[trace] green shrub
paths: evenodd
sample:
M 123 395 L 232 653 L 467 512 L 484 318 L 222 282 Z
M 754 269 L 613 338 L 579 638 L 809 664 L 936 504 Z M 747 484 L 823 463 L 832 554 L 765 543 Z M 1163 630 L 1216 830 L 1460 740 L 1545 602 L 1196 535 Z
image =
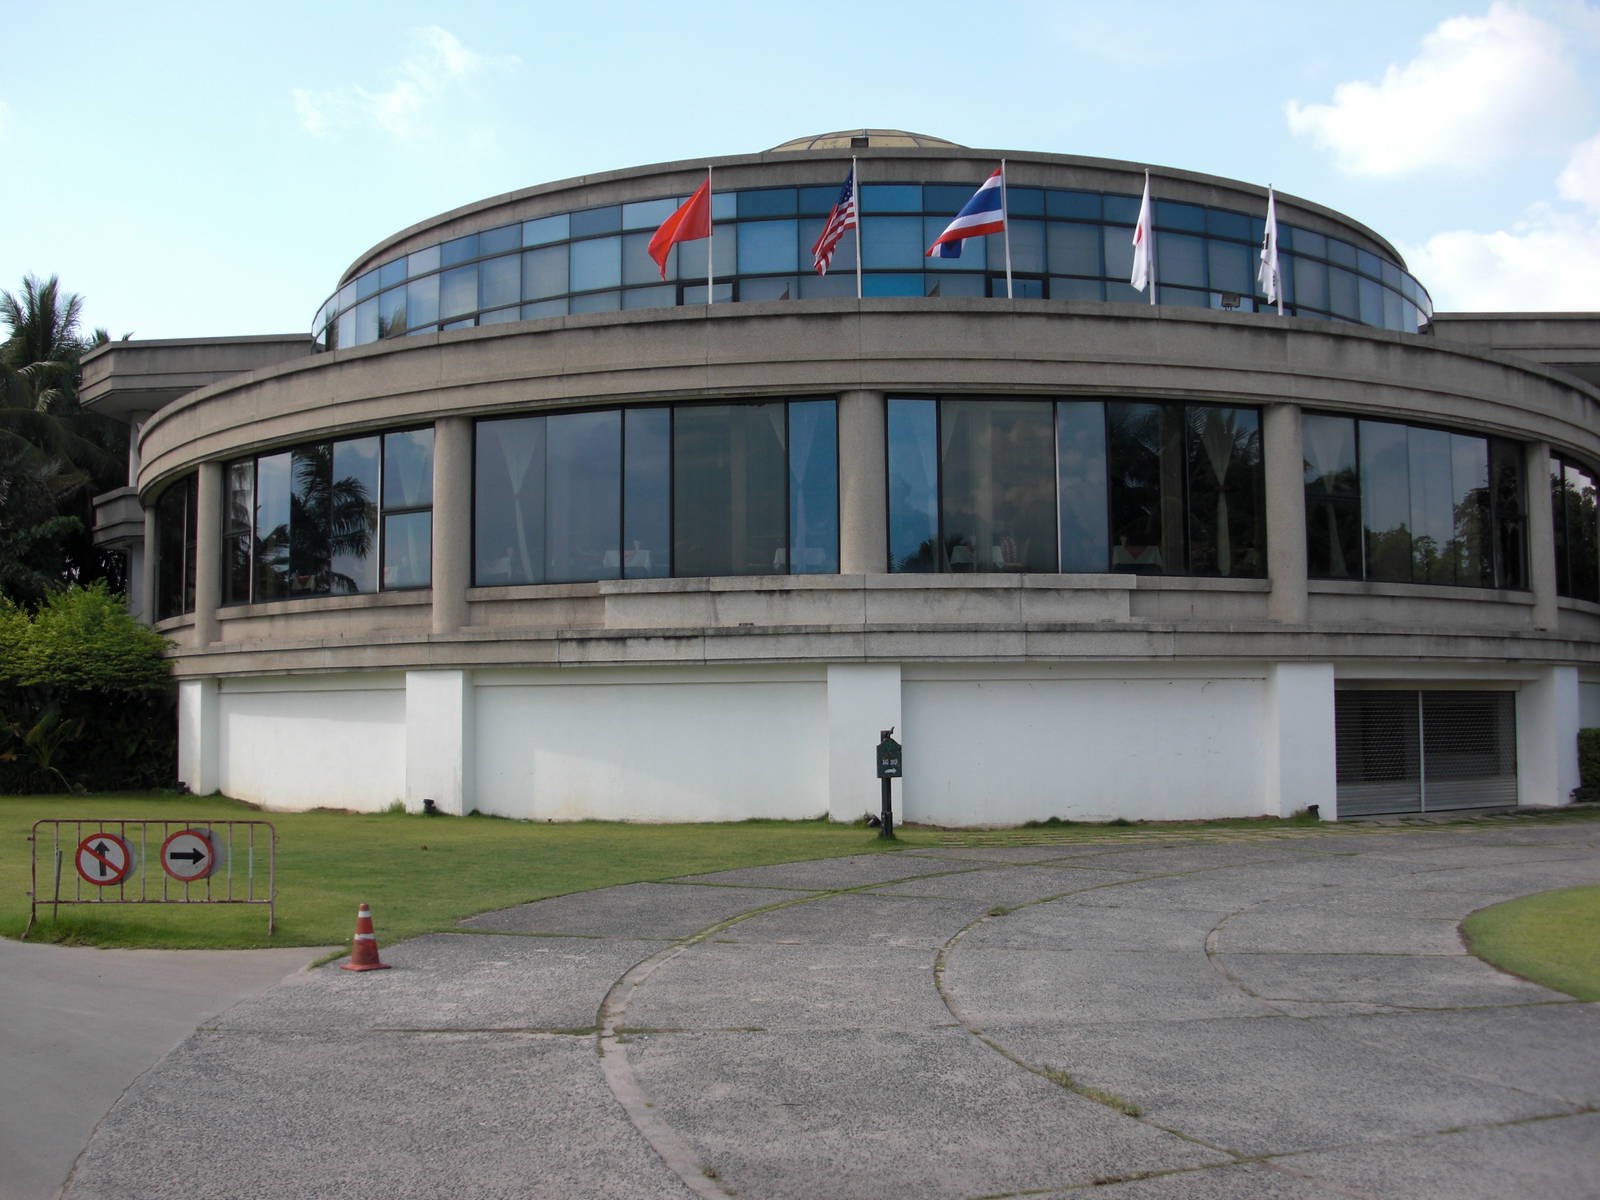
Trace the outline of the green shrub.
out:
M 154 787 L 170 784 L 176 773 L 176 693 L 164 655 L 166 641 L 128 615 L 121 599 L 101 584 L 52 592 L 34 614 L 0 598 L 0 793 Z
M 1581 785 L 1579 789 L 1580 799 L 1600 802 L 1600 728 L 1581 729 L 1578 734 L 1578 748 Z

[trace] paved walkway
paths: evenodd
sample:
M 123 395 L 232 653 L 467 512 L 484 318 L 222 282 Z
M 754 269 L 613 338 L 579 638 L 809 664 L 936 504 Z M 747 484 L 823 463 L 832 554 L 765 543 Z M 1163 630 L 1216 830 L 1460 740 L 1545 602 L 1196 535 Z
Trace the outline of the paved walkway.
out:
M 382 947 L 391 972 L 307 971 L 211 1020 L 132 1086 L 95 1132 L 64 1194 L 72 1198 L 247 1197 L 861 1198 L 1092 1195 L 1102 1200 L 1597 1197 L 1600 1184 L 1600 1009 L 1495 971 L 1464 953 L 1456 923 L 1469 912 L 1513 895 L 1600 881 L 1600 824 L 1512 821 L 1455 828 L 1332 831 L 1307 837 L 1151 840 L 927 849 L 736 871 L 556 898 L 471 919 L 459 931 Z

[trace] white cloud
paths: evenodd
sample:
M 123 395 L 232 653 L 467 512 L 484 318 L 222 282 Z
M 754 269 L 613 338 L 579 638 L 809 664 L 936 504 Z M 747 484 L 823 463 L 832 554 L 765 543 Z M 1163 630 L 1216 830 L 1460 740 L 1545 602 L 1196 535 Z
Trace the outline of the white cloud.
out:
M 1558 192 L 1572 207 L 1535 203 L 1511 229 L 1491 232 L 1451 231 L 1435 235 L 1420 246 L 1403 248 L 1410 268 L 1428 286 L 1438 311 L 1595 311 L 1600 308 L 1600 292 L 1595 281 L 1600 278 L 1600 135 L 1575 146 L 1557 182 Z
M 438 26 L 429 26 L 411 31 L 412 50 L 400 67 L 399 76 L 389 87 L 373 91 L 357 85 L 331 92 L 313 93 L 301 88 L 292 89 L 294 107 L 303 127 L 314 136 L 324 136 L 370 122 L 399 141 L 415 140 L 429 132 L 429 113 L 453 88 L 492 66 L 516 66 L 516 57 L 486 57 L 467 48 L 450 32 Z
M 1380 82 L 1352 81 L 1337 85 L 1331 103 L 1303 105 L 1292 99 L 1284 108 L 1290 130 L 1333 152 L 1341 170 L 1354 175 L 1395 175 L 1441 164 L 1478 170 L 1517 152 L 1561 144 L 1585 108 L 1585 93 L 1562 34 L 1555 27 L 1502 0 L 1496 0 L 1483 17 L 1450 17 L 1425 36 L 1417 55 L 1404 65 L 1389 65 Z

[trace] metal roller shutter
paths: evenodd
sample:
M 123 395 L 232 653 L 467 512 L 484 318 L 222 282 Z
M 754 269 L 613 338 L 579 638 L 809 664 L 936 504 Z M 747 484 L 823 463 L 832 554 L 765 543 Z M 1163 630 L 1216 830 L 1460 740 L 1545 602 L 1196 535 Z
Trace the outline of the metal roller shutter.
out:
M 1336 692 L 1337 790 L 1340 816 L 1426 812 L 1517 804 L 1514 694 L 1506 691 L 1346 691 Z

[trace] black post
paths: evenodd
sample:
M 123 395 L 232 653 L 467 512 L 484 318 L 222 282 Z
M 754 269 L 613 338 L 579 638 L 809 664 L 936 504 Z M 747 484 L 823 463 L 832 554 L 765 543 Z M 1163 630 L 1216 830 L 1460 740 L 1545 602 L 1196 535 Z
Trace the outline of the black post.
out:
M 877 748 L 877 774 L 882 784 L 882 799 L 879 838 L 894 840 L 892 802 L 892 779 L 902 775 L 902 747 L 893 739 L 893 727 L 887 730 L 880 731 L 880 742 Z
M 894 839 L 893 824 L 892 799 L 891 793 L 892 785 L 892 777 L 885 776 L 882 780 L 881 822 L 879 835 L 880 839 Z

